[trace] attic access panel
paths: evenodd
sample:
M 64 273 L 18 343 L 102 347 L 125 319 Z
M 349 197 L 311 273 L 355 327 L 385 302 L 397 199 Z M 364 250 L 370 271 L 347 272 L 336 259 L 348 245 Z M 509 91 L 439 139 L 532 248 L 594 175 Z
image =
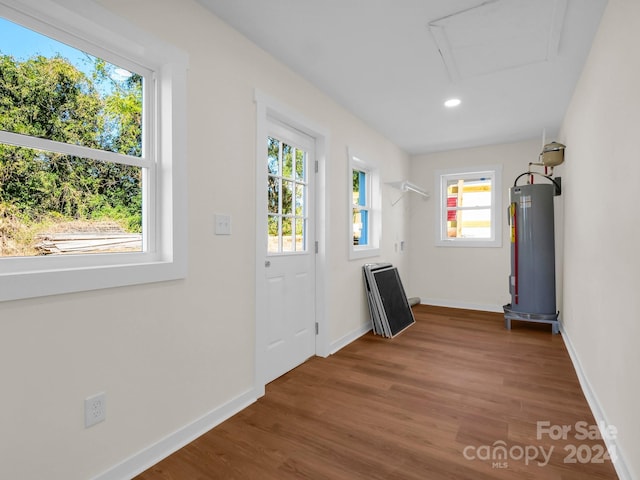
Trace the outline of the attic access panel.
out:
M 557 56 L 568 0 L 488 0 L 479 5 L 430 22 L 429 27 L 451 79 L 458 80 L 497 72 L 540 62 L 552 60 Z

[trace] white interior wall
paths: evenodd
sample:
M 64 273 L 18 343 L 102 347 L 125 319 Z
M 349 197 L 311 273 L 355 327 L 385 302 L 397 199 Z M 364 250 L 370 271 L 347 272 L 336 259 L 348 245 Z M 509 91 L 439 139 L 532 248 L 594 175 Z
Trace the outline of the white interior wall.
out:
M 412 265 L 420 266 L 410 270 L 410 283 L 415 296 L 420 296 L 421 302 L 427 304 L 501 312 L 503 305 L 509 303 L 508 277 L 510 273 L 510 244 L 506 210 L 508 203 L 508 190 L 518 175 L 528 170 L 528 163 L 537 161 L 542 145 L 542 139 L 534 139 L 529 141 L 441 152 L 414 156 L 411 160 L 411 181 L 432 192 L 428 201 L 413 197 L 409 220 L 411 224 L 411 240 L 409 250 Z M 435 174 L 436 170 L 490 166 L 502 164 L 502 212 L 502 243 L 502 247 L 450 247 L 436 246 L 436 217 L 439 205 Z M 520 179 L 519 184 L 525 183 L 526 179 Z
M 253 387 L 254 168 L 255 114 L 253 91 L 256 86 L 330 130 L 328 302 L 331 341 L 338 343 L 366 325 L 366 304 L 362 296 L 360 265 L 366 261 L 391 261 L 400 267 L 408 294 L 450 305 L 495 309 L 508 301 L 508 230 L 504 224 L 502 249 L 446 249 L 434 246 L 434 169 L 473 165 L 503 163 L 503 191 L 540 151 L 540 140 L 419 156 L 411 159 L 411 171 L 405 154 L 193 2 L 102 0 L 103 5 L 185 50 L 190 56 L 189 87 L 189 277 L 182 281 L 2 303 L 0 307 L 0 361 L 3 384 L 0 478 L 88 478 L 110 467 Z M 640 475 L 638 459 L 630 456 L 640 449 L 640 417 L 635 405 L 640 389 L 634 370 L 640 359 L 634 340 L 638 338 L 640 257 L 635 247 L 640 231 L 633 212 L 638 174 L 636 134 L 640 125 L 640 62 L 629 46 L 639 42 L 640 5 L 632 0 L 611 0 L 558 140 L 568 145 L 563 173 L 564 225 L 564 295 L 559 297 L 564 328 L 592 390 L 607 419 L 619 429 L 618 443 L 634 479 Z M 382 257 L 349 263 L 347 242 L 347 145 L 381 165 L 383 182 L 408 178 L 433 193 L 428 202 L 412 194 L 391 206 L 400 193 L 384 185 Z M 86 396 L 105 389 L 108 396 L 108 421 L 85 431 L 81 405 Z M 213 213 L 231 213 L 233 220 L 232 237 L 212 236 Z M 408 253 L 396 252 L 395 245 L 407 239 Z M 470 275 L 463 282 L 454 272 L 463 266 Z M 407 257 L 415 267 L 409 271 Z
M 637 341 L 640 336 L 640 255 L 638 248 L 640 225 L 637 212 L 640 171 L 638 133 L 640 129 L 640 57 L 632 46 L 640 44 L 640 3 L 635 0 L 610 0 L 564 122 L 561 141 L 567 145 L 564 168 L 565 224 L 564 305 L 563 324 L 567 339 L 572 346 L 591 399 L 605 422 L 618 428 L 616 444 L 626 463 L 627 471 L 624 478 L 640 478 L 640 413 L 637 400 L 640 396 L 640 378 L 637 373 L 640 357 Z
M 398 267 L 406 290 L 408 286 L 408 252 L 400 250 L 400 242 L 408 237 L 407 206 L 404 200 L 392 206 L 398 192 L 384 183 L 407 178 L 409 170 L 409 157 L 392 144 L 387 142 L 373 142 L 367 139 L 368 134 L 363 130 L 364 136 L 355 132 L 351 136 L 343 130 L 332 132 L 331 140 L 335 161 L 329 167 L 333 184 L 328 219 L 330 260 L 327 266 L 331 279 L 328 286 L 332 303 L 330 333 L 333 342 L 332 351 L 354 338 L 352 334 L 370 326 L 368 307 L 364 293 L 361 266 L 366 263 L 388 262 Z M 375 164 L 380 169 L 382 204 L 382 235 L 379 256 L 349 261 L 350 221 L 350 208 L 349 188 L 345 181 L 349 175 L 348 166 L 348 156 L 345 144 L 350 147 L 368 162 Z
M 405 153 L 191 0 L 101 0 L 101 4 L 129 21 L 184 50 L 189 56 L 188 89 L 188 150 L 189 272 L 187 280 L 0 303 L 0 376 L 2 383 L 0 458 L 0 478 L 82 480 L 97 475 L 253 389 L 254 336 L 255 194 L 255 154 L 256 110 L 253 90 L 257 88 L 327 129 L 330 137 L 327 171 L 329 224 L 327 310 L 331 342 L 336 348 L 369 326 L 362 284 L 361 264 L 367 261 L 390 261 L 406 271 L 405 255 L 395 251 L 394 244 L 407 236 L 404 206 L 389 207 L 388 189 L 384 188 L 382 253 L 379 258 L 350 262 L 347 255 L 349 204 L 347 146 L 380 165 L 383 182 L 406 178 L 410 163 Z M 107 420 L 91 428 L 84 429 L 83 398 L 102 391 L 107 393 Z M 224 213 L 232 215 L 232 236 L 213 236 L 213 214 Z

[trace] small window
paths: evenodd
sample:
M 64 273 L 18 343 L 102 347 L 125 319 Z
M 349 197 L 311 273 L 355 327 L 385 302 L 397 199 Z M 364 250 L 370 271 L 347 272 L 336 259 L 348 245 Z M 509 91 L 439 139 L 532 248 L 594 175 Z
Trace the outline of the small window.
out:
M 353 246 L 367 246 L 369 243 L 369 225 L 370 199 L 369 192 L 370 174 L 362 170 L 352 169 L 353 187 L 352 195 L 353 203 Z
M 371 164 L 350 153 L 349 171 L 350 197 L 350 258 L 362 258 L 379 255 L 380 224 L 380 207 L 381 203 L 380 196 L 380 183 L 378 170 Z
M 501 246 L 501 181 L 501 167 L 491 167 L 475 170 L 450 170 L 436 172 L 437 186 L 440 197 L 436 244 L 442 246 L 490 246 L 497 247 Z

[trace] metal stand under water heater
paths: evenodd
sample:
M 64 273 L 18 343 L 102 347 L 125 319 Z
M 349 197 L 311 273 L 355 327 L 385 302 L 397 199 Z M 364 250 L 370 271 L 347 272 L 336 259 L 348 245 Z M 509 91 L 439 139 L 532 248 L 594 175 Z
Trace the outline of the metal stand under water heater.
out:
M 511 296 L 511 303 L 504 306 L 505 328 L 511 329 L 511 320 L 552 324 L 552 333 L 557 334 L 559 330 L 558 317 L 559 313 L 556 309 L 554 205 L 554 197 L 561 194 L 560 179 L 547 174 L 549 169 L 558 164 L 531 163 L 529 171 L 517 177 L 513 187 L 509 189 L 510 203 L 508 213 L 511 237 L 511 273 L 509 277 L 509 289 Z M 564 145 L 554 143 L 546 145 L 541 156 L 544 162 L 546 150 L 551 148 L 564 149 Z M 545 175 L 530 171 L 532 165 L 544 165 Z M 518 179 L 526 175 L 530 178 L 527 185 L 517 185 Z M 534 174 L 544 177 L 546 182 L 533 184 Z M 557 154 L 553 161 L 558 162 Z

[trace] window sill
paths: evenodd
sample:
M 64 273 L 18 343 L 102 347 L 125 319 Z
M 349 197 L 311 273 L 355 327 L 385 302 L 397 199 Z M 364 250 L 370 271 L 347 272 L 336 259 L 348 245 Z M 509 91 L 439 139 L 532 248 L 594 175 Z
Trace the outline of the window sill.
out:
M 69 293 L 124 286 L 173 280 L 185 278 L 186 274 L 186 260 L 182 259 L 177 261 L 153 261 L 145 263 L 118 264 L 80 268 L 63 268 L 29 272 L 0 274 L 0 301 L 14 300 Z
M 380 249 L 376 247 L 366 247 L 361 248 L 350 248 L 349 255 L 349 260 L 353 260 L 372 257 L 376 257 L 380 256 Z
M 438 247 L 460 247 L 473 248 L 477 247 L 484 248 L 498 248 L 502 247 L 502 242 L 499 240 L 471 240 L 457 239 L 455 240 L 437 240 L 434 244 Z

